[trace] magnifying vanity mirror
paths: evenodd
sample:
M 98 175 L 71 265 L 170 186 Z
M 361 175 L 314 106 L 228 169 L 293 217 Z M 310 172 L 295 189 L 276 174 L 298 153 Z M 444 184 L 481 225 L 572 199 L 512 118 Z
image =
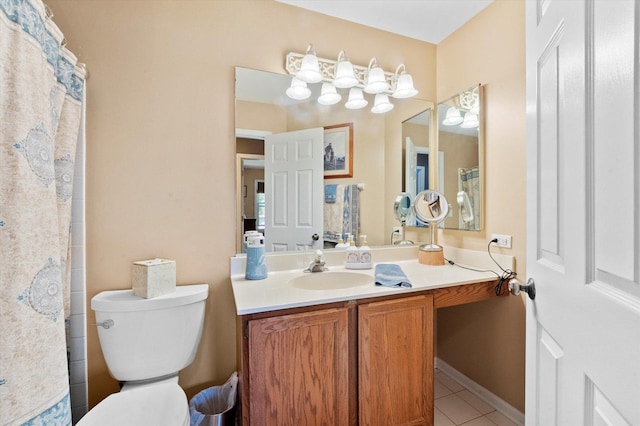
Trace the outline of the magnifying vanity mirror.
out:
M 419 262 L 432 265 L 440 265 L 444 264 L 443 248 L 435 243 L 435 231 L 439 223 L 445 220 L 449 212 L 449 203 L 443 194 L 434 190 L 426 190 L 419 193 L 414 200 L 413 207 L 418 220 L 427 223 L 430 229 L 430 240 L 428 244 L 421 245 L 419 248 Z
M 291 76 L 275 73 L 236 67 L 236 102 L 235 107 L 236 141 L 236 218 L 237 253 L 243 251 L 242 236 L 245 230 L 255 229 L 262 230 L 269 210 L 264 207 L 269 198 L 269 186 L 265 182 L 264 171 L 265 139 L 280 134 L 315 128 L 325 128 L 346 123 L 352 124 L 353 149 L 352 162 L 352 176 L 347 178 L 333 176 L 329 173 L 319 174 L 323 185 L 362 185 L 365 189 L 360 195 L 359 217 L 361 234 L 366 234 L 370 246 L 389 244 L 389 228 L 385 226 L 385 220 L 389 219 L 388 206 L 384 204 L 385 176 L 397 177 L 401 166 L 399 155 L 402 148 L 402 122 L 422 112 L 429 116 L 433 115 L 434 103 L 415 98 L 393 100 L 394 110 L 381 114 L 372 113 L 373 98 L 368 96 L 369 106 L 359 110 L 352 110 L 344 107 L 348 92 L 342 91 L 342 102 L 331 106 L 321 105 L 316 100 L 320 91 L 320 85 L 308 85 L 313 92 L 308 100 L 294 100 L 286 96 L 286 90 L 291 86 Z M 385 152 L 391 152 L 398 157 L 398 161 L 385 159 Z M 308 207 L 322 222 L 323 212 Z M 321 205 L 326 202 L 324 193 L 320 193 Z M 321 243 L 323 238 L 323 229 L 319 233 Z M 310 234 L 309 248 L 314 244 Z
M 413 201 L 411 194 L 405 192 L 401 192 L 396 198 L 394 202 L 394 212 L 396 219 L 400 222 L 401 226 L 401 231 L 400 240 L 394 242 L 394 245 L 412 245 L 413 241 L 405 240 L 405 230 L 406 222 L 412 213 Z

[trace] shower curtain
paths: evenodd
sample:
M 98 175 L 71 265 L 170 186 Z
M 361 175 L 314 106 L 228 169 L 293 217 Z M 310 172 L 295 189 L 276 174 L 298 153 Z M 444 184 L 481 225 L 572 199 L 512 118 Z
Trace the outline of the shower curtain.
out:
M 460 200 L 463 191 L 468 198 L 470 209 L 464 208 L 459 205 L 459 229 L 476 230 L 480 230 L 480 194 L 479 171 L 478 166 L 470 169 L 458 169 L 458 200 Z
M 70 283 L 70 218 L 75 152 L 81 115 L 85 73 L 75 57 L 64 46 L 63 35 L 51 20 L 41 0 L 0 0 L 0 372 L 0 425 L 71 425 L 71 411 L 69 394 L 67 332 L 68 326 Z

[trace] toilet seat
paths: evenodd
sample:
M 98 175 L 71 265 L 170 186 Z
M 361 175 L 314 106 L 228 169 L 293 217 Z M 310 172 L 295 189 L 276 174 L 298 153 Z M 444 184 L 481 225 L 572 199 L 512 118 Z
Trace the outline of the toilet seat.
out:
M 176 426 L 189 425 L 190 420 L 188 403 L 185 393 L 177 383 L 162 383 L 111 394 L 86 414 L 76 425 L 81 426 L 104 426 L 108 425 L 129 426 L 149 425 L 162 426 Z

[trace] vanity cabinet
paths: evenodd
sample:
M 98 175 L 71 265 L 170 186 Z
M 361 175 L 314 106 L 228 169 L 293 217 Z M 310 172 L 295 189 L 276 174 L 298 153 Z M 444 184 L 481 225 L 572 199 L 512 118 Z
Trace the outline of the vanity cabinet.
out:
M 327 307 L 315 307 L 243 317 L 243 364 L 241 398 L 243 425 L 429 425 L 433 418 L 433 296 L 428 294 L 382 300 L 372 299 L 337 303 Z
M 248 383 L 243 382 L 248 401 L 243 401 L 243 424 L 262 425 L 344 425 L 353 424 L 350 420 L 350 408 L 349 381 L 352 368 L 350 358 L 349 308 L 341 307 L 269 317 L 248 321 L 247 357 L 246 362 Z
M 428 295 L 416 296 L 363 304 L 358 307 L 358 333 L 359 421 L 360 425 L 430 425 L 433 418 L 433 295 Z

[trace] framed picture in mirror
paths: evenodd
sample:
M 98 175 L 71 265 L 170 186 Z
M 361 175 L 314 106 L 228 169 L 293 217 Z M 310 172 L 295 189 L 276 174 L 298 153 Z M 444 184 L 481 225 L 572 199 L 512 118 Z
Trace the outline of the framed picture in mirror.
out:
M 345 123 L 337 125 L 324 126 L 324 139 L 323 144 L 324 150 L 323 154 L 324 174 L 325 179 L 332 178 L 344 178 L 353 176 L 353 123 Z

